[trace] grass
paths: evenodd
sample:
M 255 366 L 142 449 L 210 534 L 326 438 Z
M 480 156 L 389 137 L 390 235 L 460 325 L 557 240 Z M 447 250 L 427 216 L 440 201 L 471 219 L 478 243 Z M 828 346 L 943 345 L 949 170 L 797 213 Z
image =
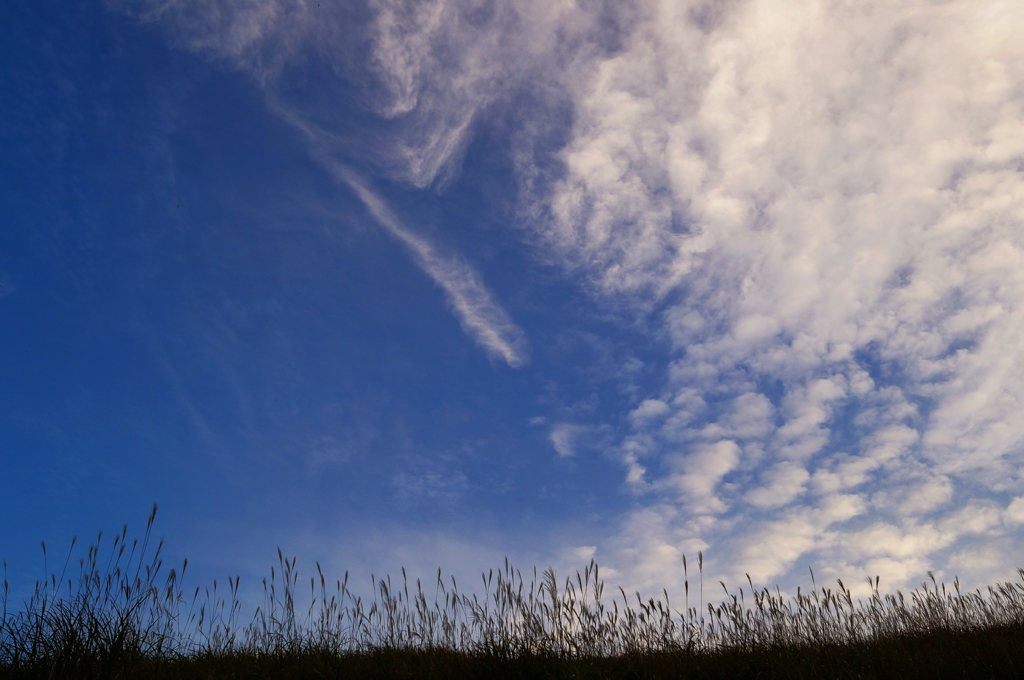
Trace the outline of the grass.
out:
M 217 587 L 185 593 L 181 585 L 186 567 L 164 571 L 160 555 L 162 541 L 150 552 L 155 506 L 142 539 L 128 540 L 126 527 L 101 557 L 101 535 L 78 562 L 76 576 L 68 576 L 74 544 L 60 574 L 51 573 L 19 608 L 10 607 L 8 584 L 5 577 L 0 624 L 0 678 L 34 678 L 595 678 L 1024 678 L 1024 579 L 968 592 L 930 580 L 911 593 L 881 594 L 875 578 L 869 598 L 855 600 L 840 580 L 835 588 L 817 587 L 793 598 L 748 584 L 715 603 L 698 606 L 689 607 L 690 583 L 686 580 L 684 609 L 672 609 L 667 594 L 647 599 L 618 590 L 607 595 L 596 562 L 561 583 L 552 570 L 524 575 L 507 563 L 484 574 L 479 593 L 461 593 L 454 579 L 440 575 L 427 588 L 419 581 L 380 579 L 370 600 L 352 594 L 346 577 L 330 583 L 317 565 L 316 577 L 300 580 L 295 561 L 281 555 L 264 584 L 264 602 L 243 625 L 237 578 L 229 579 L 226 592 Z M 698 554 L 697 572 L 702 580 L 702 556 Z

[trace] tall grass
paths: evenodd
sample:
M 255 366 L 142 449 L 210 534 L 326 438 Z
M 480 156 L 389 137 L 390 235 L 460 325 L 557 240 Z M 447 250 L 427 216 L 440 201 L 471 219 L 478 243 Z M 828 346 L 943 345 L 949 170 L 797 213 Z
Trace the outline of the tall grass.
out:
M 484 574 L 476 592 L 461 592 L 454 578 L 410 582 L 403 568 L 401 580 L 374 579 L 374 595 L 366 599 L 351 592 L 348 576 L 330 583 L 317 564 L 314 577 L 300 580 L 295 561 L 278 552 L 278 563 L 263 582 L 264 601 L 243 624 L 237 577 L 229 579 L 226 593 L 213 588 L 185 593 L 181 583 L 187 565 L 164 572 L 159 542 L 149 555 L 155 506 L 142 539 L 128 541 L 126 527 L 102 553 L 102 534 L 77 563 L 77 575 L 68 577 L 71 551 L 59 575 L 51 573 L 18 608 L 11 605 L 5 571 L 0 629 L 0 677 L 325 677 L 462 677 L 1007 677 L 1024 677 L 1024 569 L 1019 580 L 972 591 L 938 583 L 934 576 L 908 595 L 880 593 L 878 579 L 870 580 L 870 597 L 856 599 L 840 580 L 834 588 L 816 586 L 791 598 L 753 584 L 731 591 L 722 583 L 725 599 L 705 605 L 691 606 L 688 566 L 683 609 L 674 609 L 665 590 L 658 599 L 606 589 L 595 561 L 561 581 L 552 569 L 524 574 L 508 563 Z M 703 556 L 698 553 L 697 574 L 703 580 Z

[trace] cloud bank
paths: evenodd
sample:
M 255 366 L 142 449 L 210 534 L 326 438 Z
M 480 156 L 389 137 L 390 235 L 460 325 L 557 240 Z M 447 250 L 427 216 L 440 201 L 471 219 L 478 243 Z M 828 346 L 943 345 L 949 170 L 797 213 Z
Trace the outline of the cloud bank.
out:
M 1024 397 L 1022 329 L 1024 309 L 1024 50 L 1013 34 L 1024 22 L 1024 8 L 1009 2 L 803 3 L 778 0 L 736 3 L 650 3 L 619 53 L 599 64 L 588 81 L 572 84 L 577 114 L 570 143 L 560 153 L 566 173 L 544 199 L 551 213 L 545 236 L 567 261 L 586 267 L 597 293 L 656 308 L 675 350 L 664 390 L 621 447 L 630 482 L 658 511 L 666 529 L 654 538 L 621 539 L 641 570 L 663 543 L 704 542 L 733 579 L 747 571 L 760 580 L 775 578 L 807 559 L 898 579 L 919 576 L 926 568 L 1007 574 L 1021 557 L 1012 505 L 1024 489 L 1021 471 L 1024 422 L 1017 414 Z M 974 558 L 968 545 L 1003 551 L 996 563 Z
M 1003 0 L 897 0 L 885 3 L 778 0 L 638 2 L 634 3 L 376 2 L 329 14 L 300 1 L 168 0 L 127 4 L 137 16 L 170 23 L 185 43 L 245 66 L 281 101 L 316 125 L 331 157 L 358 158 L 378 173 L 422 189 L 453 177 L 476 118 L 525 89 L 542 104 L 517 130 L 515 144 L 525 238 L 588 288 L 596 303 L 645 316 L 673 347 L 661 390 L 639 398 L 617 452 L 637 505 L 596 554 L 641 586 L 662 585 L 679 573 L 680 552 L 706 549 L 713 568 L 729 578 L 782 579 L 809 563 L 831 565 L 837 575 L 879 574 L 896 586 L 929 570 L 981 579 L 1007 575 L 1024 557 L 1021 550 L 1024 372 L 1024 46 L 1015 36 L 1024 21 L 1024 5 Z M 331 114 L 331 99 L 317 100 L 289 80 L 296 54 L 312 55 L 388 131 L 388 143 L 361 147 L 355 118 Z M 470 273 L 457 273 L 448 292 L 465 325 L 484 347 L 514 363 L 516 333 Z M 568 102 L 573 112 L 565 143 L 551 149 L 545 134 L 553 109 Z M 362 199 L 379 221 L 416 253 L 383 205 L 367 192 Z M 416 255 L 429 273 L 432 255 Z

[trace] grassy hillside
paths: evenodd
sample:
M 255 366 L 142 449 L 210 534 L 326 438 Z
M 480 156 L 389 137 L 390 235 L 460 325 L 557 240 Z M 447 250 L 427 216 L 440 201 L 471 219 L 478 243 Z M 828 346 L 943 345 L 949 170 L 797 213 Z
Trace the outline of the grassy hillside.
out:
M 452 578 L 428 584 L 380 580 L 372 601 L 351 594 L 347 578 L 330 583 L 320 570 L 310 580 L 300 579 L 294 562 L 281 555 L 265 584 L 265 601 L 250 618 L 242 615 L 236 578 L 221 595 L 216 588 L 186 594 L 180 586 L 184 569 L 163 570 L 159 545 L 149 551 L 155 507 L 143 539 L 128 541 L 126 528 L 101 555 L 98 540 L 81 560 L 37 583 L 33 597 L 17 606 L 9 600 L 5 579 L 0 627 L 0 678 L 526 678 L 1024 678 L 1024 579 L 969 592 L 932 582 L 908 594 L 881 595 L 876 578 L 869 598 L 856 600 L 840 581 L 836 588 L 816 587 L 791 599 L 749 583 L 717 604 L 690 608 L 690 582 L 683 610 L 670 608 L 668 598 L 648 599 L 619 590 L 606 594 L 595 562 L 561 583 L 552 571 L 524 575 L 508 564 L 484 575 L 484 594 L 463 595 Z M 702 574 L 702 557 L 698 555 L 697 584 Z

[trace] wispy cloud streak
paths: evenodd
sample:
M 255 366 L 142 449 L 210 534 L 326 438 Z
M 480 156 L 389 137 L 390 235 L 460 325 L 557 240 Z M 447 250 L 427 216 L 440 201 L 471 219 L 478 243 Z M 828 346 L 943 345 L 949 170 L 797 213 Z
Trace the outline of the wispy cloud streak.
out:
M 111 0 L 111 5 L 142 20 L 164 22 L 189 49 L 212 52 L 258 79 L 272 111 L 306 135 L 311 154 L 358 196 L 375 220 L 410 252 L 419 267 L 443 290 L 462 326 L 488 354 L 516 369 L 530 363 L 528 337 L 495 300 L 473 267 L 458 256 L 441 254 L 431 242 L 409 229 L 364 181 L 335 159 L 353 154 L 382 174 L 422 188 L 437 180 L 460 157 L 474 115 L 493 98 L 492 76 L 505 67 L 496 53 L 498 36 L 487 33 L 459 31 L 460 11 L 443 0 L 408 5 L 381 2 L 369 24 L 364 27 L 371 55 L 368 63 L 354 63 L 346 50 L 357 34 L 351 8 L 314 8 L 299 0 L 239 0 L 211 3 L 206 0 Z M 285 73 L 313 53 L 331 64 L 333 76 L 321 84 L 320 91 L 341 90 L 355 79 L 377 84 L 367 90 L 364 104 L 378 113 L 377 126 L 392 125 L 389 135 L 363 128 L 354 134 L 346 116 L 283 93 L 293 88 Z M 469 60 L 485 73 L 460 81 L 449 81 L 436 63 L 439 46 L 454 42 L 473 57 Z M 515 12 L 510 12 L 504 22 L 515 21 Z
M 502 358 L 512 369 L 521 367 L 529 363 L 529 345 L 526 335 L 501 306 L 495 301 L 475 270 L 458 256 L 442 256 L 430 242 L 406 228 L 382 198 L 367 187 L 353 171 L 338 164 L 332 164 L 331 168 L 336 177 L 350 187 L 381 227 L 410 252 L 418 265 L 446 294 L 453 310 L 464 328 L 489 355 Z

